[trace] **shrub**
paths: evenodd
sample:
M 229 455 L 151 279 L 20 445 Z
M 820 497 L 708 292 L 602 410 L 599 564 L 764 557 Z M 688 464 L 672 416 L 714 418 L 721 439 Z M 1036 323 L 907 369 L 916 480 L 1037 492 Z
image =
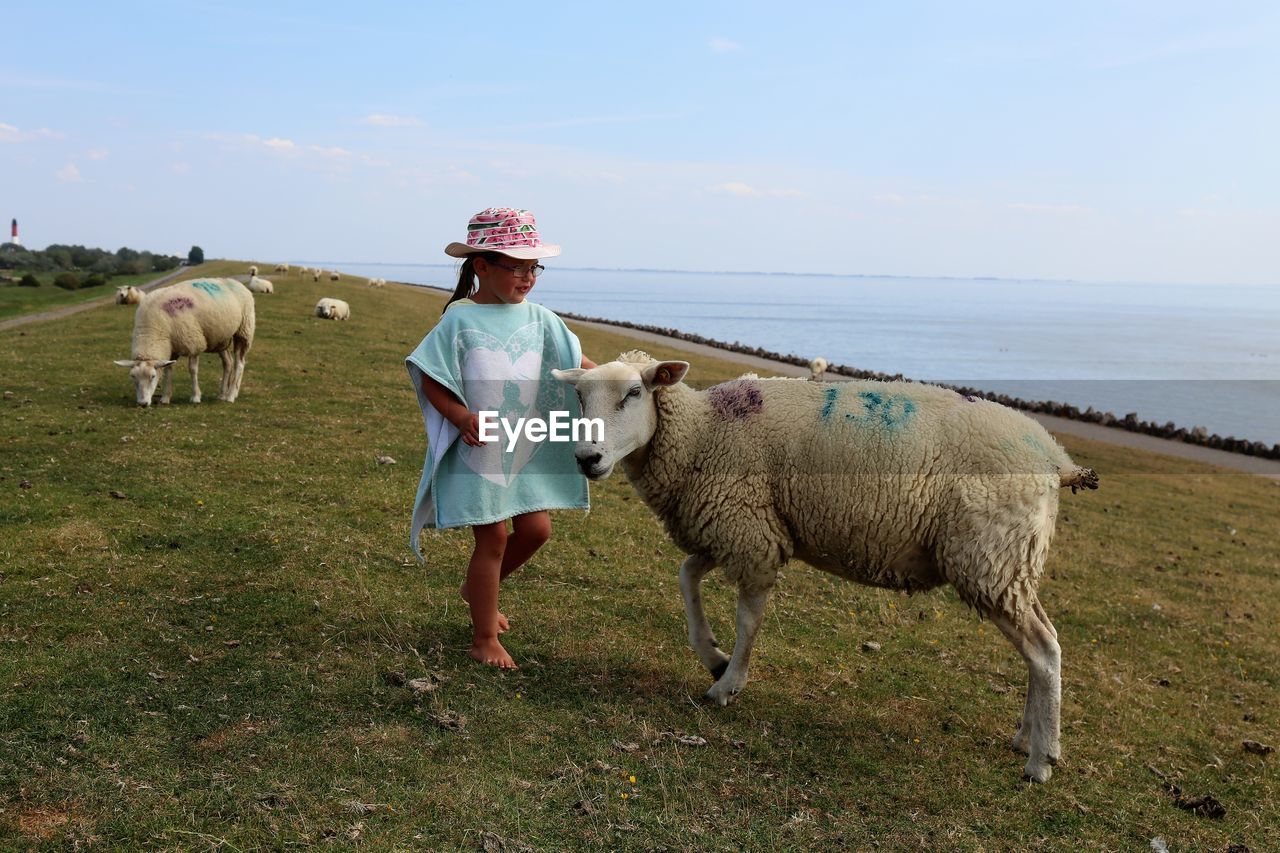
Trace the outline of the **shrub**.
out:
M 202 264 L 204 261 L 204 253 L 202 248 L 198 246 L 192 246 L 188 255 L 188 264 L 192 266 Z
M 64 272 L 57 275 L 54 281 L 55 286 L 68 290 L 74 290 L 80 288 L 80 280 L 74 273 L 68 272 Z
M 19 282 L 19 286 L 28 287 L 36 287 L 40 286 L 40 281 L 32 273 L 25 273 Z
M 87 276 L 80 285 L 81 289 L 100 286 L 106 283 L 107 279 L 105 276 L 99 273 L 94 273 Z

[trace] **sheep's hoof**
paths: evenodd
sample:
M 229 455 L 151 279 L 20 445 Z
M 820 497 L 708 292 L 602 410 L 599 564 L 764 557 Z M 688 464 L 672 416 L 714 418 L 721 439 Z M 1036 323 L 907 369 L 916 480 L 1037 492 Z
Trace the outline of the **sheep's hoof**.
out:
M 1042 784 L 1047 782 L 1052 776 L 1052 767 L 1048 764 L 1036 765 L 1030 762 L 1024 767 L 1023 781 Z
M 724 707 L 731 703 L 736 697 L 740 691 L 739 689 L 733 689 L 723 686 L 721 681 L 718 680 L 704 695 L 704 700 L 714 703 L 720 707 Z

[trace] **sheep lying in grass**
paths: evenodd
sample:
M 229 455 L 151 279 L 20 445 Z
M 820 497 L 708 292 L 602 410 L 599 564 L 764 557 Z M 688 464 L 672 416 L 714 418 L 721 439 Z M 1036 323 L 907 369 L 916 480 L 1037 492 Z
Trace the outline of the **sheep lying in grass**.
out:
M 138 304 L 143 300 L 145 293 L 134 286 L 123 286 L 117 288 L 115 304 Z
M 288 274 L 290 270 L 289 264 L 277 264 L 274 269 L 274 272 L 279 273 Z
M 383 287 L 386 283 L 385 279 L 377 278 L 370 278 L 367 283 L 369 288 L 379 288 Z
M 810 379 L 814 381 L 821 381 L 825 372 L 828 368 L 829 364 L 825 358 L 819 356 L 814 358 L 809 365 L 811 373 Z
M 137 404 L 149 407 L 162 369 L 165 378 L 161 404 L 170 403 L 172 389 L 171 368 L 177 357 L 186 356 L 192 381 L 192 403 L 200 403 L 201 397 L 198 381 L 198 356 L 204 352 L 217 352 L 221 356 L 223 372 L 218 399 L 233 403 L 239 394 L 247 353 L 252 343 L 255 326 L 254 299 L 246 287 L 232 279 L 200 279 L 180 282 L 148 296 L 140 305 L 135 315 L 131 360 L 116 360 L 116 364 L 128 368 L 135 384 Z
M 248 268 L 248 272 L 251 277 L 258 275 L 258 268 L 256 265 L 252 265 Z
M 1060 754 L 1060 648 L 1036 593 L 1054 530 L 1060 487 L 1097 487 L 1096 473 L 1076 466 L 1041 425 L 1010 409 L 934 386 L 897 382 L 820 383 L 742 378 L 698 392 L 681 383 L 689 364 L 679 361 L 658 362 L 635 350 L 590 370 L 555 371 L 556 377 L 577 387 L 584 417 L 603 420 L 603 440 L 579 442 L 575 450 L 579 466 L 591 480 L 608 477 L 617 463 L 687 557 L 679 572 L 691 645 L 716 679 L 706 696 L 724 706 L 746 685 L 750 652 L 779 569 L 793 557 L 848 580 L 911 592 L 951 583 L 963 601 L 993 621 L 1024 657 L 1030 673 L 1027 700 L 1013 747 L 1028 755 L 1025 777 L 1046 782 Z M 720 652 L 701 606 L 700 581 L 716 565 L 739 587 L 733 656 Z
M 324 319 L 349 320 L 350 310 L 348 303 L 339 299 L 321 298 L 315 306 L 315 315 Z
M 252 293 L 269 294 L 274 294 L 274 289 L 273 283 L 269 280 L 255 276 L 251 276 L 248 281 L 247 287 Z

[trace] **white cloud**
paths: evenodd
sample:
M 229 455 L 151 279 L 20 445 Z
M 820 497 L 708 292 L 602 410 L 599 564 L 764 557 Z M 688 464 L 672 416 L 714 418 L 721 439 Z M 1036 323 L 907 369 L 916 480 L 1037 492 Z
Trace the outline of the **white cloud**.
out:
M 176 162 L 169 165 L 169 170 L 175 174 L 182 175 L 190 174 L 191 166 L 188 162 Z
M 754 187 L 742 182 L 730 182 L 713 187 L 714 191 L 742 197 L 757 198 L 797 198 L 806 196 L 806 193 L 797 190 L 785 189 L 762 189 Z
M 393 128 L 400 127 L 419 127 L 424 126 L 424 122 L 418 118 L 375 113 L 358 120 L 360 124 L 372 126 Z
M 262 145 L 277 151 L 291 151 L 296 150 L 297 146 L 292 140 L 274 137 L 262 141 Z
M 739 51 L 743 49 L 742 45 L 729 39 L 721 37 L 712 37 L 709 41 L 709 47 L 714 53 L 721 54 Z
M 12 125 L 0 122 L 0 142 L 9 143 L 15 143 L 33 141 L 43 139 L 62 139 L 66 135 L 46 128 L 42 128 L 32 131 L 24 131 Z
M 1008 205 L 1010 209 L 1035 213 L 1042 213 L 1062 215 L 1083 215 L 1095 213 L 1093 209 L 1085 206 L 1066 204 L 1013 203 Z
M 73 163 L 70 163 L 55 172 L 55 176 L 61 183 L 74 183 L 82 180 L 78 167 Z
M 96 148 L 88 151 L 86 156 L 91 160 L 96 161 L 100 161 L 106 159 L 109 153 L 107 149 L 101 148 Z

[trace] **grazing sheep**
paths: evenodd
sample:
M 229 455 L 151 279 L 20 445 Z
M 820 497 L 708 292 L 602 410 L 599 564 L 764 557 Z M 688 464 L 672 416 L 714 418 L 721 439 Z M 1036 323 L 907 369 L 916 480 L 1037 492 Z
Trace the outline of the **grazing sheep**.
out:
M 592 480 L 608 477 L 617 463 L 687 557 L 679 573 L 691 645 L 716 679 L 706 697 L 724 706 L 745 686 L 751 649 L 779 569 L 793 557 L 848 580 L 911 592 L 951 583 L 963 601 L 992 620 L 1025 658 L 1030 673 L 1027 700 L 1013 747 L 1029 756 L 1024 775 L 1033 781 L 1046 782 L 1060 754 L 1060 647 L 1036 592 L 1054 530 L 1061 486 L 1096 488 L 1096 473 L 1076 466 L 1042 426 L 1009 408 L 934 386 L 900 382 L 817 383 L 744 378 L 698 392 L 681 383 L 689 364 L 679 361 L 658 362 L 635 350 L 595 369 L 556 371 L 556 377 L 577 387 L 584 417 L 604 421 L 602 440 L 580 442 L 575 449 L 580 469 Z M 720 652 L 701 607 L 700 580 L 716 565 L 739 587 L 733 656 Z
M 373 288 L 381 288 L 386 284 L 385 279 L 377 278 L 369 278 L 368 281 L 368 287 Z
M 821 381 L 824 374 L 830 365 L 825 358 L 820 356 L 815 358 L 810 362 L 809 367 L 811 374 L 810 379 L 813 381 Z
M 116 364 L 128 368 L 135 384 L 137 404 L 149 407 L 162 369 L 165 378 L 161 404 L 170 403 L 172 389 L 171 367 L 178 356 L 186 356 L 192 381 L 192 403 L 200 403 L 201 397 L 198 381 L 198 355 L 204 352 L 216 352 L 222 357 L 223 373 L 218 398 L 226 402 L 234 402 L 240 390 L 247 352 L 252 344 L 255 326 L 254 299 L 246 287 L 233 279 L 199 279 L 180 282 L 148 296 L 140 305 L 135 315 L 131 360 L 116 360 Z
M 329 277 L 330 281 L 339 281 L 341 278 L 341 274 L 335 270 L 330 272 Z
M 321 271 L 317 269 L 312 272 L 312 278 L 313 282 L 319 282 L 321 278 Z
M 115 304 L 138 304 L 143 300 L 145 293 L 133 286 L 123 286 L 117 288 Z
M 350 310 L 348 303 L 339 299 L 321 298 L 315 306 L 315 315 L 324 319 L 343 320 L 349 320 Z
M 273 283 L 269 280 L 255 276 L 251 276 L 247 284 L 248 289 L 253 293 L 270 294 L 274 294 L 274 288 Z
M 289 264 L 277 264 L 274 269 L 274 272 L 279 273 L 288 274 L 290 270 Z

